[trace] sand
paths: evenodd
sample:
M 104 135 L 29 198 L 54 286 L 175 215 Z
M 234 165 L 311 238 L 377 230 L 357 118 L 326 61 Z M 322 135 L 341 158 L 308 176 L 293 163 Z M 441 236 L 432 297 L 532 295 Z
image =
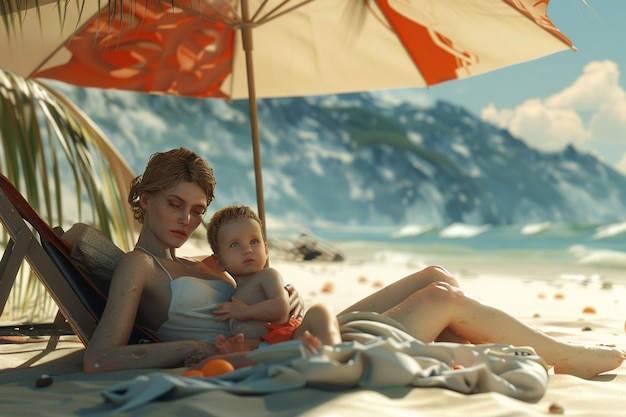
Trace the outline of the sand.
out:
M 569 416 L 621 416 L 626 406 L 626 364 L 591 380 L 550 372 L 547 392 L 539 402 L 531 404 L 494 393 L 466 395 L 442 388 L 417 388 L 401 387 L 376 390 L 360 389 L 329 391 L 307 388 L 286 393 L 255 396 L 240 396 L 223 392 L 200 393 L 184 399 L 154 402 L 142 406 L 130 413 L 134 416 L 175 415 L 233 416 L 237 415 L 280 416 L 388 416 L 416 415 L 485 417 L 492 416 L 540 416 L 562 412 Z M 514 268 L 509 265 L 483 265 L 452 261 L 447 268 L 457 276 L 466 292 L 507 311 L 541 330 L 565 341 L 594 344 L 612 344 L 626 348 L 626 287 L 604 275 L 585 270 L 552 270 L 536 262 L 521 262 Z M 84 375 L 81 371 L 83 346 L 70 337 L 54 343 L 45 339 L 38 341 L 6 340 L 0 346 L 0 415 L 59 416 L 73 415 L 90 416 L 108 415 L 113 408 L 101 398 L 101 392 L 116 382 L 126 380 L 147 371 L 129 371 L 98 375 Z M 397 259 L 392 262 L 350 261 L 331 263 L 273 261 L 272 266 L 280 270 L 285 280 L 297 287 L 307 303 L 324 302 L 331 304 L 338 312 L 363 296 L 421 267 L 413 262 L 399 263 Z M 42 388 L 36 387 L 36 380 L 44 373 L 52 376 L 53 384 Z

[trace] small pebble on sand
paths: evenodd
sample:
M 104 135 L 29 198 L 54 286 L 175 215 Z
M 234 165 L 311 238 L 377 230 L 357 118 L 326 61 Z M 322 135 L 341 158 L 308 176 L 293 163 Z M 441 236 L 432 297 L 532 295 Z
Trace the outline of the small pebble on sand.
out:
M 42 374 L 39 378 L 36 379 L 35 383 L 36 387 L 42 388 L 50 385 L 53 383 L 53 379 L 50 375 L 46 374 Z
M 332 293 L 334 290 L 334 283 L 330 282 L 326 282 L 322 288 L 322 293 Z

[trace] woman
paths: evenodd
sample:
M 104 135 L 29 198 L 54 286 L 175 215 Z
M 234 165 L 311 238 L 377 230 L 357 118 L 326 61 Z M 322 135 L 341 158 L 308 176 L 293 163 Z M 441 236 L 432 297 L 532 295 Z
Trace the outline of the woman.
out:
M 228 301 L 234 289 L 228 279 L 213 271 L 208 273 L 205 264 L 179 258 L 175 252 L 199 225 L 212 199 L 215 183 L 212 170 L 203 159 L 191 151 L 182 148 L 152 155 L 143 175 L 136 178 L 131 187 L 129 203 L 142 227 L 135 249 L 122 257 L 116 269 L 111 284 L 107 306 L 87 349 L 84 360 L 84 370 L 89 373 L 134 368 L 163 368 L 180 366 L 218 353 L 213 341 L 217 334 L 229 334 L 227 323 L 213 320 L 212 311 L 218 303 Z M 386 315 L 400 322 L 422 341 L 448 340 L 532 346 L 556 371 L 588 378 L 619 366 L 624 360 L 624 352 L 608 346 L 585 347 L 563 343 L 528 326 L 507 314 L 465 295 L 459 288 L 458 282 L 442 267 L 427 268 L 398 281 L 358 302 L 344 311 L 372 311 Z M 135 321 L 154 332 L 163 343 L 126 345 Z

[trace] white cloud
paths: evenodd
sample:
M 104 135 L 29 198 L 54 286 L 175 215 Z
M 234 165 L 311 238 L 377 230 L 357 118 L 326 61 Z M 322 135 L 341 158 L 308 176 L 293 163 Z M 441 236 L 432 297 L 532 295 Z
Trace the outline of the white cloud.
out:
M 608 61 L 593 61 L 584 68 L 583 72 L 572 84 L 561 91 L 547 98 L 536 98 L 528 100 L 512 109 L 498 109 L 492 104 L 484 109 L 481 115 L 482 119 L 493 123 L 502 128 L 508 129 L 515 135 L 526 141 L 529 145 L 544 151 L 555 151 L 563 149 L 567 144 L 573 144 L 582 149 L 589 150 L 611 144 L 622 143 L 626 144 L 626 93 L 619 83 L 619 70 L 616 63 Z M 626 168 L 626 159 L 621 162 Z
M 593 61 L 586 65 L 581 76 L 575 80 L 573 84 L 547 99 L 546 103 L 549 107 L 558 108 L 568 108 L 579 111 L 595 111 L 608 102 L 613 102 L 623 98 L 623 91 L 619 85 L 619 72 L 616 62 L 608 61 Z
M 593 138 L 606 143 L 626 144 L 626 93 L 620 89 L 620 92 L 616 91 L 612 100 L 608 100 L 601 105 L 591 118 L 589 124 L 589 129 Z
M 533 147 L 545 151 L 556 151 L 560 150 L 570 143 L 581 145 L 590 136 L 579 115 L 573 110 L 569 109 L 548 107 L 545 102 L 540 99 L 530 99 L 513 109 L 496 109 L 492 103 L 482 111 L 481 118 L 486 121 L 493 123 L 499 127 L 507 129 L 514 135 L 521 138 Z

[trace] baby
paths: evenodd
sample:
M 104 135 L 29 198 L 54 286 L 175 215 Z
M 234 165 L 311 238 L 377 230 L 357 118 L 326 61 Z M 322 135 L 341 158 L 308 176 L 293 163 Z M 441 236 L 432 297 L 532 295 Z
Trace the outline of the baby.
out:
M 227 206 L 216 212 L 207 226 L 208 240 L 220 266 L 233 277 L 237 285 L 230 302 L 221 303 L 214 314 L 229 322 L 234 338 L 228 339 L 220 336 L 215 343 L 223 353 L 253 349 L 264 341 L 271 344 L 296 338 L 302 339 L 310 346 L 333 345 L 341 342 L 337 320 L 330 307 L 324 304 L 316 304 L 307 310 L 301 322 L 289 316 L 289 303 L 281 276 L 277 270 L 266 266 L 269 254 L 268 247 L 261 222 L 256 213 L 247 206 Z M 240 345 L 245 338 L 245 346 Z

